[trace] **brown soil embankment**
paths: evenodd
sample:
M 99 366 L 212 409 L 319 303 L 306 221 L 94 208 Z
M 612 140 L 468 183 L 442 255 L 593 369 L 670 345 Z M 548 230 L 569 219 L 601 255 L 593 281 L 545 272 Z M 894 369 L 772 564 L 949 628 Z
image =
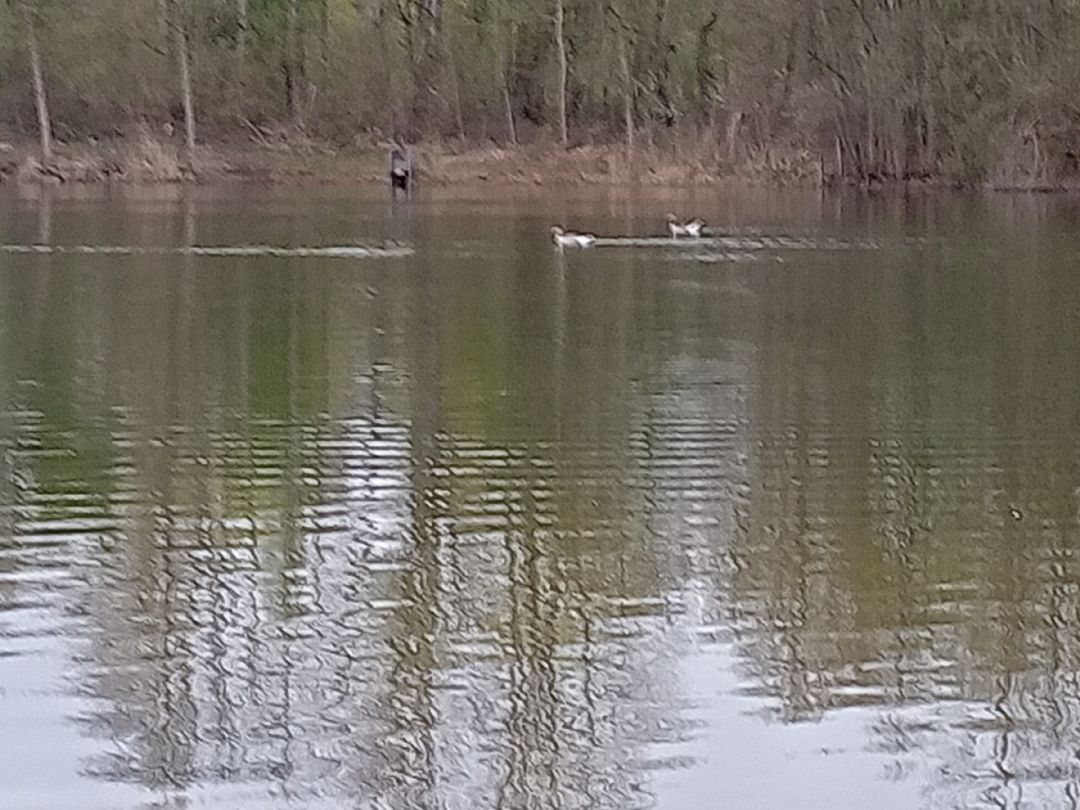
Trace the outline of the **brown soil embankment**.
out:
M 504 186 L 621 186 L 672 187 L 713 186 L 729 182 L 803 186 L 848 185 L 875 186 L 916 184 L 928 187 L 969 187 L 947 177 L 927 177 L 899 182 L 874 178 L 838 183 L 829 166 L 807 151 L 788 147 L 743 148 L 736 159 L 730 159 L 724 150 L 707 145 L 662 148 L 643 146 L 629 152 L 621 145 L 591 144 L 566 149 L 550 144 L 502 148 L 435 144 L 418 147 L 418 182 L 438 186 L 489 184 Z M 254 139 L 200 145 L 190 159 L 176 143 L 143 135 L 128 138 L 58 146 L 52 160 L 43 161 L 34 143 L 0 143 L 0 184 L 114 184 L 225 183 L 368 185 L 388 183 L 387 146 L 339 148 L 307 141 Z M 1052 191 L 1076 189 L 1076 183 L 1045 181 L 1001 173 L 996 179 L 975 185 L 1009 191 Z
M 387 183 L 387 151 L 381 147 L 340 149 L 306 143 L 301 145 L 233 142 L 201 145 L 189 160 L 180 147 L 168 142 L 145 137 L 112 141 L 61 145 L 51 160 L 43 161 L 34 143 L 0 144 L 0 182 L 65 184 L 119 183 L 132 184 L 246 182 L 265 183 L 366 184 Z M 806 155 L 795 152 L 767 154 L 735 164 L 688 151 L 639 148 L 629 155 L 622 146 L 590 145 L 564 149 L 552 145 L 505 148 L 461 148 L 451 145 L 432 145 L 418 148 L 418 181 L 435 185 L 472 184 L 478 183 L 568 186 L 591 185 L 699 186 L 716 184 L 733 179 L 778 183 L 820 184 L 824 179 L 820 167 Z

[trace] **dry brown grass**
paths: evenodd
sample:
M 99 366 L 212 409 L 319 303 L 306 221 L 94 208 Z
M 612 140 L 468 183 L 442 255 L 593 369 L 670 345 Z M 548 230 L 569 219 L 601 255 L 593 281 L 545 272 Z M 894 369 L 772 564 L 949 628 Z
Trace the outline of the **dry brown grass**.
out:
M 631 151 L 621 144 L 590 143 L 566 149 L 549 141 L 511 148 L 465 147 L 458 143 L 428 144 L 417 148 L 419 183 L 445 187 L 484 184 L 511 186 L 603 186 L 688 187 L 728 183 L 821 185 L 829 181 L 830 168 L 819 156 L 801 147 L 785 145 L 728 144 L 707 131 L 666 141 L 644 139 Z M 34 144 L 20 143 L 0 153 L 0 183 L 7 177 L 22 183 L 88 183 L 163 184 L 193 182 L 207 183 L 227 181 L 353 185 L 386 184 L 386 144 L 334 149 L 305 142 L 295 144 L 283 134 L 260 132 L 258 137 L 199 147 L 191 160 L 175 142 L 141 128 L 129 138 L 59 147 L 53 161 L 41 162 Z
M 805 149 L 774 146 L 767 148 L 740 147 L 731 150 L 711 137 L 681 138 L 671 143 L 644 143 L 631 149 L 621 144 L 588 144 L 567 149 L 548 143 L 506 149 L 494 147 L 466 149 L 435 148 L 421 151 L 421 176 L 428 181 L 441 184 L 488 182 L 505 184 L 570 185 L 709 186 L 735 179 L 752 182 L 820 184 L 823 180 L 820 160 Z

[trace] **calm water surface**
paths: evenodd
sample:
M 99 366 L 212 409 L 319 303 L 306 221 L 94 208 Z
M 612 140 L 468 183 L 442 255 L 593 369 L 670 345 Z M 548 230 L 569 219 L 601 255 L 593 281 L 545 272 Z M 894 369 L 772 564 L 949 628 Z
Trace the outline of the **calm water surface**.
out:
M 827 199 L 797 194 L 622 200 L 596 195 L 390 203 L 384 198 L 203 191 L 148 199 L 0 197 L 0 244 L 92 247 L 84 252 L 0 253 L 0 807 L 24 810 L 64 808 L 470 808 L 1076 808 L 1080 799 L 1080 204 L 1056 198 Z M 612 236 L 656 233 L 667 208 L 696 212 L 741 238 L 694 248 L 609 247 L 557 256 L 545 233 L 556 220 Z M 189 246 L 387 244 L 393 256 L 198 255 Z M 145 253 L 96 253 L 98 246 L 154 248 Z

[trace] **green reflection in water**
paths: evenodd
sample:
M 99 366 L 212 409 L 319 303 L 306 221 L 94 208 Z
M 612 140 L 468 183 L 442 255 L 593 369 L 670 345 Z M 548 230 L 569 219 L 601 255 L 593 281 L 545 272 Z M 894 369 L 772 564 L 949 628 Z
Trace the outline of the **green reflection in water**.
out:
M 1052 803 L 1077 795 L 1074 759 L 1077 595 L 1077 282 L 1068 202 L 815 201 L 808 210 L 748 205 L 743 223 L 802 231 L 800 250 L 766 250 L 744 264 L 663 249 L 552 255 L 542 234 L 566 203 L 508 204 L 500 212 L 436 205 L 387 210 L 381 204 L 333 201 L 319 207 L 324 239 L 407 233 L 415 255 L 358 262 L 169 256 L 11 255 L 0 269 L 3 522 L 0 531 L 0 654 L 21 663 L 34 643 L 63 639 L 47 652 L 70 672 L 60 691 L 85 701 L 75 713 L 44 697 L 25 706 L 80 728 L 92 746 L 66 784 L 132 783 L 217 806 L 320 806 L 360 797 L 376 806 L 622 807 L 680 801 L 659 788 L 657 774 L 744 776 L 742 766 L 714 754 L 725 729 L 748 711 L 794 725 L 862 711 L 864 731 L 840 751 L 846 774 L 898 773 L 939 806 L 1014 797 Z M 269 227 L 315 244 L 311 212 L 209 198 L 148 207 L 129 202 L 6 203 L 6 242 L 67 237 L 111 243 L 269 242 Z M 579 216 L 602 232 L 645 231 L 668 203 L 639 202 L 639 213 L 582 205 Z M 704 668 L 727 686 L 692 695 L 691 674 Z M 24 689 L 25 671 L 0 669 L 0 688 Z M 814 764 L 821 751 L 791 742 L 797 760 Z M 807 786 L 791 776 L 790 798 L 807 797 Z

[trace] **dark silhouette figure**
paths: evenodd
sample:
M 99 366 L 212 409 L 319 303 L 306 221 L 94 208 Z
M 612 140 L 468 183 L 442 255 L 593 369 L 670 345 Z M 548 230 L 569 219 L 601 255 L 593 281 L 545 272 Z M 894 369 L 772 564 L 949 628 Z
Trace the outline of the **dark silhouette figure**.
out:
M 408 195 L 411 190 L 413 175 L 413 159 L 412 150 L 407 147 L 394 146 L 390 151 L 390 177 L 391 187 L 395 192 L 400 191 Z

